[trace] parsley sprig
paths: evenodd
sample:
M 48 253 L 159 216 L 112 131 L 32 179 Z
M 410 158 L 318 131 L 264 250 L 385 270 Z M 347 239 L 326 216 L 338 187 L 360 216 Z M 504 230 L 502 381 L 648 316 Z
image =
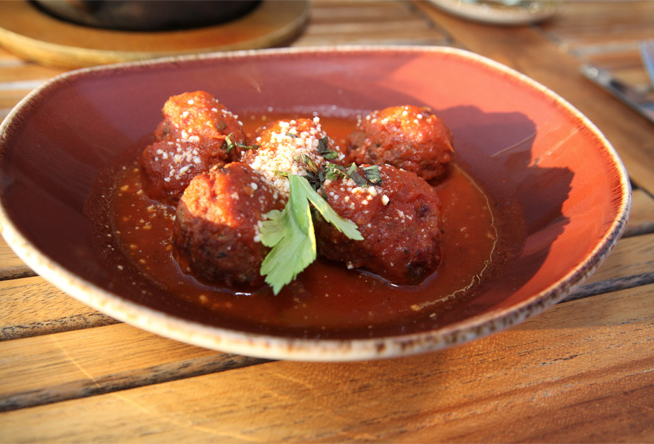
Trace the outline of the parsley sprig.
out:
M 260 271 L 266 281 L 272 288 L 275 295 L 316 259 L 317 255 L 316 241 L 312 218 L 310 202 L 326 221 L 332 224 L 350 239 L 359 240 L 363 239 L 355 224 L 351 221 L 341 218 L 313 188 L 305 177 L 294 175 L 288 175 L 290 194 L 288 202 L 283 210 L 273 210 L 265 215 L 267 219 L 262 222 L 260 233 L 261 242 L 272 249 L 263 261 Z
M 338 158 L 339 153 L 329 149 L 329 139 L 327 135 L 318 141 L 318 153 L 328 161 L 326 165 L 319 165 L 305 153 L 294 159 L 304 165 L 305 174 L 300 176 L 277 170 L 277 174 L 288 179 L 290 194 L 284 210 L 274 210 L 265 214 L 260 230 L 260 237 L 262 244 L 271 249 L 261 264 L 260 272 L 277 296 L 283 287 L 291 282 L 317 258 L 316 237 L 313 225 L 312 211 L 318 211 L 326 222 L 331 224 L 350 239 L 363 240 L 362 236 L 354 222 L 339 216 L 327 202 L 323 186 L 326 180 L 351 179 L 360 187 L 382 184 L 377 165 L 358 168 L 354 163 L 346 167 L 329 162 Z M 228 150 L 236 146 L 247 149 L 254 148 L 234 144 L 228 135 L 226 139 Z M 298 137 L 290 133 L 286 136 Z M 321 189 L 324 195 L 317 194 Z
M 346 167 L 329 162 L 321 167 L 307 155 L 303 154 L 294 159 L 305 166 L 305 174 L 300 176 L 281 171 L 276 173 L 289 179 L 290 198 L 283 210 L 274 210 L 265 214 L 265 219 L 262 223 L 260 231 L 261 243 L 272 249 L 265 258 L 260 269 L 261 275 L 265 276 L 265 280 L 272 288 L 275 295 L 286 285 L 292 281 L 317 258 L 317 248 L 312 213 L 312 209 L 319 212 L 325 220 L 349 238 L 355 240 L 364 240 L 355 223 L 339 216 L 318 191 L 323 190 L 324 180 L 351 179 L 360 187 L 382 184 L 378 166 L 359 167 L 354 163 Z M 339 153 L 328 148 L 329 138 L 325 137 L 319 140 L 318 153 L 328 161 L 338 159 Z

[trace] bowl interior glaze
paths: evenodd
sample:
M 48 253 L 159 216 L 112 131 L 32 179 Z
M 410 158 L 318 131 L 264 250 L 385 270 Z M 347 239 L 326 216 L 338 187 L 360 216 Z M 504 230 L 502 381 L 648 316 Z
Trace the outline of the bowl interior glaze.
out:
M 341 360 L 396 356 L 437 349 L 479 337 L 514 324 L 559 301 L 592 272 L 615 244 L 625 225 L 630 205 L 630 186 L 624 167 L 610 144 L 586 118 L 558 96 L 537 83 L 501 65 L 465 51 L 445 48 L 363 48 L 342 48 L 269 50 L 167 60 L 79 70 L 60 76 L 28 96 L 2 124 L 0 175 L 1 225 L 6 242 L 37 272 L 76 298 L 116 318 L 168 337 L 210 348 L 265 357 L 314 360 Z M 239 115 L 273 110 L 347 117 L 396 104 L 430 105 L 453 131 L 458 162 L 503 205 L 522 218 L 526 232 L 521 254 L 484 287 L 483 293 L 435 321 L 425 320 L 372 333 L 310 339 L 295 332 L 242 331 L 179 299 L 165 297 L 165 291 L 134 269 L 118 270 L 117 265 L 126 254 L 113 239 L 107 216 L 111 209 L 104 192 L 110 192 L 115 171 L 145 145 L 160 119 L 161 106 L 169 96 L 191 90 L 208 90 Z

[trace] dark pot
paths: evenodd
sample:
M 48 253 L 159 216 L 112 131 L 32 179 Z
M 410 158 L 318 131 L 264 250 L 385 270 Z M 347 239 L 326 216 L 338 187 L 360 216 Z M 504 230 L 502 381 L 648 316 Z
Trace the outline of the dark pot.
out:
M 251 12 L 262 0 L 104 0 L 33 0 L 39 7 L 57 18 L 78 24 L 95 27 L 120 30 L 139 31 L 155 31 L 185 29 L 213 25 L 233 20 Z

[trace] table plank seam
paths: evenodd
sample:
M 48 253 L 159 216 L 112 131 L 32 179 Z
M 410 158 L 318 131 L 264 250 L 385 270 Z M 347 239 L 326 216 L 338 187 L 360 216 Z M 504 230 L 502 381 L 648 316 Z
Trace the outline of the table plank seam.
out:
M 98 312 L 91 312 L 70 316 L 39 322 L 21 325 L 11 325 L 0 328 L 0 342 L 10 340 L 20 339 L 70 331 L 79 330 L 117 324 L 122 322 Z
M 61 384 L 53 387 L 14 393 L 0 398 L 0 412 L 3 412 L 44 405 L 105 394 L 157 384 L 179 380 L 248 367 L 274 361 L 264 359 L 232 354 L 222 354 L 217 352 L 215 356 L 172 362 L 139 369 L 113 373 L 96 378 L 80 379 Z
M 654 233 L 654 222 L 645 222 L 638 225 L 632 226 L 627 226 L 621 238 L 626 238 L 644 235 L 650 234 Z
M 26 266 L 20 265 L 15 265 L 17 266 L 3 267 L 0 270 L 0 281 L 7 280 L 24 278 L 29 277 L 34 277 L 38 275 L 33 270 Z
M 649 272 L 641 273 L 629 276 L 624 276 L 591 283 L 579 287 L 561 302 L 568 302 L 597 295 L 646 285 L 654 283 L 654 272 Z

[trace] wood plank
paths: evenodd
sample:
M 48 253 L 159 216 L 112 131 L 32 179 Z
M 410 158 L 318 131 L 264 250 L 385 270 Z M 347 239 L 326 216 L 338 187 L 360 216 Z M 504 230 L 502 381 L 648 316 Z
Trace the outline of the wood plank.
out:
M 580 74 L 580 60 L 563 52 L 544 38 L 535 28 L 527 27 L 513 28 L 511 32 L 506 32 L 505 28 L 482 25 L 453 17 L 425 3 L 417 2 L 418 7 L 454 39 L 470 50 L 488 57 L 522 72 L 553 90 L 577 108 L 595 123 L 617 150 L 626 166 L 633 181 L 648 192 L 654 195 L 654 126 L 646 119 L 636 114 L 629 108 Z
M 594 274 L 583 284 L 572 292 L 565 300 L 569 301 L 604 293 L 654 283 L 654 233 L 646 235 L 631 237 L 620 240 L 616 246 Z
M 645 235 L 635 236 L 621 239 L 593 276 L 587 282 L 595 282 L 609 280 L 624 277 L 637 276 L 649 273 L 654 275 L 654 233 Z
M 16 279 L 16 278 L 32 276 L 36 275 L 13 251 L 0 235 L 0 280 L 9 279 Z
M 625 229 L 624 236 L 631 236 L 641 234 L 654 232 L 654 198 L 650 195 L 642 190 L 635 189 L 632 194 L 632 209 L 629 221 Z
M 0 120 L 4 119 L 18 102 L 33 89 L 53 77 L 64 72 L 62 69 L 52 68 L 41 66 L 31 62 L 28 62 L 19 58 L 0 46 L 0 70 L 2 74 L 0 76 Z
M 0 341 L 48 334 L 85 328 L 114 324 L 118 322 L 112 318 L 96 311 L 64 293 L 40 277 L 25 278 L 0 281 Z
M 66 71 L 60 68 L 55 68 L 43 66 L 32 62 L 24 62 L 20 63 L 10 62 L 0 62 L 0 66 L 2 70 L 2 89 L 16 89 L 11 86 L 29 81 L 35 84 L 41 83 Z
M 300 37 L 293 42 L 290 46 L 322 46 L 326 45 L 363 44 L 381 45 L 386 44 L 439 45 L 451 43 L 451 39 L 422 15 L 418 13 L 411 5 L 405 2 L 389 1 L 344 2 L 340 1 L 317 1 L 312 4 L 311 24 Z
M 8 116 L 11 111 L 32 89 L 28 89 L 22 90 L 18 90 L 0 91 L 0 121 L 4 120 Z
M 62 69 L 52 68 L 41 66 L 34 63 L 22 60 L 0 47 L 0 69 L 2 74 L 0 77 L 0 120 L 4 119 L 15 105 L 32 90 L 53 77 L 64 72 Z
M 562 2 L 561 9 L 554 19 L 544 23 L 543 27 L 565 30 L 589 30 L 602 29 L 606 31 L 618 32 L 623 29 L 634 27 L 652 27 L 654 14 L 654 3 L 649 0 L 584 0 L 582 1 L 568 1 Z
M 614 51 L 607 51 L 602 48 L 596 52 L 589 52 L 580 56 L 585 60 L 593 64 L 603 68 L 617 71 L 622 70 L 627 70 L 636 71 L 640 74 L 647 76 L 646 72 L 642 63 L 636 42 L 634 42 L 633 48 L 628 49 L 622 49 Z
M 346 21 L 389 22 L 396 20 L 400 21 L 408 19 L 412 19 L 416 17 L 415 11 L 406 2 L 400 1 L 350 1 L 315 0 L 312 2 L 311 19 L 311 27 L 315 24 L 323 23 L 336 24 Z
M 583 56 L 596 53 L 624 51 L 629 52 L 638 50 L 638 42 L 649 39 L 654 38 L 654 27 L 651 23 L 650 25 L 645 26 L 622 29 L 618 32 L 609 32 L 605 29 L 599 28 L 594 28 L 591 30 L 577 30 L 573 32 L 561 32 L 556 29 L 544 27 L 547 31 L 553 34 L 552 37 L 558 40 L 564 45 L 566 49 L 574 53 L 579 56 Z
M 216 352 L 170 340 L 124 324 L 50 335 L 0 343 L 0 411 L 40 405 L 168 381 L 257 364 L 265 360 Z
M 401 35 L 397 35 L 390 36 L 380 31 L 376 36 L 370 36 L 366 34 L 361 35 L 356 33 L 344 34 L 307 35 L 293 44 L 294 47 L 304 47 L 319 46 L 327 44 L 332 45 L 398 45 L 396 44 L 427 46 L 428 45 L 444 45 L 449 44 L 449 41 L 444 40 L 439 37 L 426 37 L 421 33 L 415 33 L 409 30 Z
M 425 355 L 374 362 L 332 363 L 275 362 L 160 384 L 0 414 L 1 442 L 219 442 L 288 441 L 349 442 L 357 441 L 464 442 L 647 442 L 654 439 L 652 396 L 654 388 L 654 363 L 651 356 L 654 343 L 654 285 L 561 304 L 513 329 L 462 346 Z

